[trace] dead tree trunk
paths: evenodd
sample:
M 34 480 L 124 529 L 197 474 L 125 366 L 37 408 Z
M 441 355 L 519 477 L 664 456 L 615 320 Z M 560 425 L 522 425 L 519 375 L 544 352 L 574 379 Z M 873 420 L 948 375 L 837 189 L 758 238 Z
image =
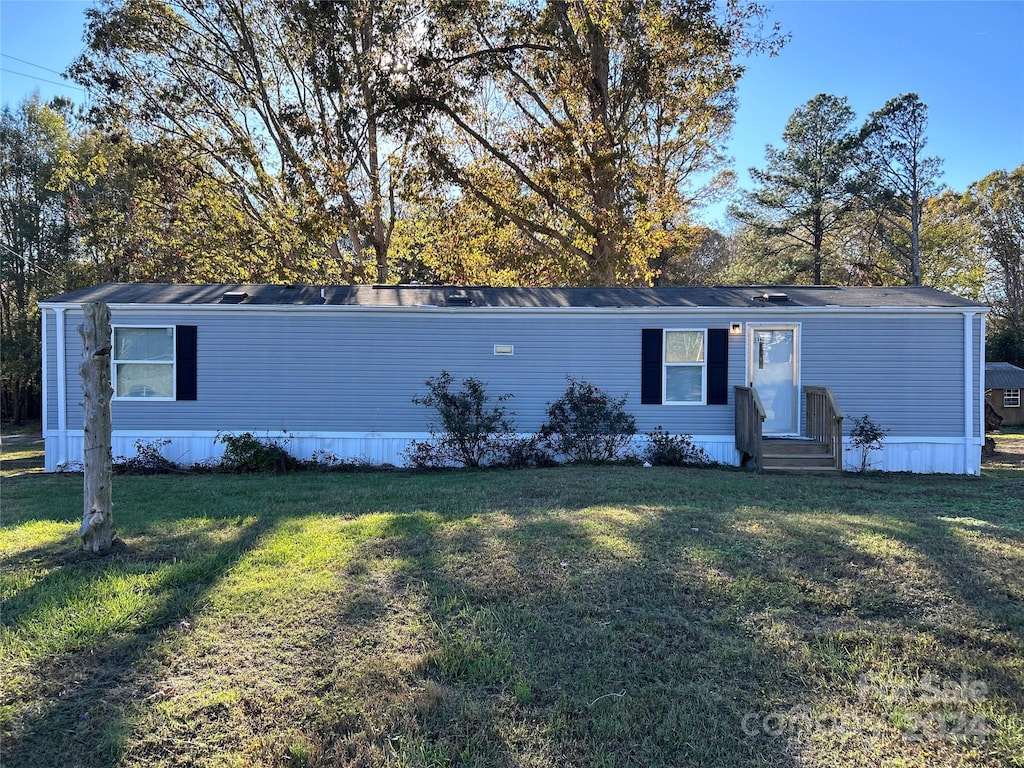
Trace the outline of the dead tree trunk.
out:
M 80 369 L 84 399 L 84 513 L 79 533 L 83 550 L 104 555 L 110 550 L 115 534 L 112 512 L 112 478 L 113 474 L 111 442 L 111 333 L 109 308 L 104 302 L 84 304 L 84 322 L 78 329 L 83 341 L 83 362 Z

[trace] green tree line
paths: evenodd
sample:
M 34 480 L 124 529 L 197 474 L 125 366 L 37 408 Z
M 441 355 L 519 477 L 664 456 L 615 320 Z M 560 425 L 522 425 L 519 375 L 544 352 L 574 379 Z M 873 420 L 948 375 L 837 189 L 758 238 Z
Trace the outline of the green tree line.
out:
M 735 184 L 723 149 L 734 119 L 744 56 L 778 54 L 787 39 L 757 3 L 740 0 L 182 0 L 102 0 L 87 12 L 84 52 L 68 71 L 90 94 L 89 110 L 75 113 L 69 103 L 29 100 L 0 114 L 3 418 L 19 420 L 39 415 L 39 298 L 100 281 L 361 283 L 409 281 L 501 285 L 632 285 L 745 282 L 927 283 L 992 300 L 1005 327 L 1021 327 L 1020 170 L 989 176 L 961 194 L 939 188 L 940 161 L 924 155 L 927 108 L 913 94 L 897 97 L 855 129 L 845 99 L 821 96 L 794 112 L 780 149 L 769 148 L 765 165 L 735 208 L 736 230 L 719 233 L 695 223 L 699 206 L 729 193 Z

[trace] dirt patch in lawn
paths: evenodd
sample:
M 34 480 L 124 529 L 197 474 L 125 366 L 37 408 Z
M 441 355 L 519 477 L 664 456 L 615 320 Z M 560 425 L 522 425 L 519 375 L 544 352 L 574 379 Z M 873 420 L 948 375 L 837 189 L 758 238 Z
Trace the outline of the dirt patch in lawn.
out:
M 995 433 L 988 436 L 995 438 L 996 448 L 994 455 L 985 457 L 984 462 L 985 466 L 999 468 L 1024 468 L 1024 433 L 1013 433 L 1007 434 Z

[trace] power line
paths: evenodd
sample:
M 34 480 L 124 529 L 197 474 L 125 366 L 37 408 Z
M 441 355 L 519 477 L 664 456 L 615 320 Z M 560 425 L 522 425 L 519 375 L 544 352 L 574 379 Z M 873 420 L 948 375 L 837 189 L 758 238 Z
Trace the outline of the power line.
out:
M 68 83 L 50 80 L 25 73 L 1 67 L 0 66 L 0 71 L 6 73 L 20 76 L 46 83 L 61 86 L 79 91 L 83 93 L 87 93 L 87 90 L 78 86 L 68 84 Z
M 59 71 L 51 69 L 17 57 L 4 53 L 0 53 L 0 56 L 28 65 L 32 67 L 56 74 L 63 77 L 63 73 Z

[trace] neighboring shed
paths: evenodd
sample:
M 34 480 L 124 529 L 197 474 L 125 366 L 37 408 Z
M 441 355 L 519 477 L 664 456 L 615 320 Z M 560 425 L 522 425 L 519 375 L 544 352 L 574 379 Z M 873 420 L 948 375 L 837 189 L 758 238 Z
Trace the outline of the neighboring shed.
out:
M 985 393 L 987 402 L 1002 419 L 1002 427 L 1024 425 L 1024 406 L 1022 406 L 1022 392 L 1024 392 L 1024 369 L 1006 362 L 990 362 L 985 364 Z
M 641 433 L 658 427 L 689 435 L 717 461 L 734 465 L 761 456 L 762 441 L 751 437 L 756 425 L 767 438 L 818 437 L 833 402 L 848 415 L 843 425 L 847 435 L 853 418 L 865 414 L 890 432 L 873 466 L 882 470 L 978 474 L 983 436 L 983 361 L 986 307 L 933 289 L 808 286 L 751 286 L 671 288 L 509 288 L 421 286 L 324 286 L 103 284 L 43 301 L 44 425 L 47 471 L 81 459 L 82 427 L 79 386 L 81 304 L 106 301 L 113 312 L 114 454 L 134 455 L 134 441 L 171 440 L 167 456 L 190 462 L 218 456 L 223 448 L 215 439 L 220 432 L 290 435 L 289 450 L 307 458 L 318 448 L 342 457 L 399 464 L 409 440 L 425 438 L 431 413 L 411 400 L 424 392 L 424 380 L 446 370 L 458 379 L 471 375 L 484 381 L 490 394 L 513 393 L 508 405 L 524 433 L 540 428 L 547 405 L 563 393 L 567 375 L 590 381 L 613 395 L 624 395 Z M 860 460 L 839 443 L 830 450 L 836 463 L 854 467 Z

